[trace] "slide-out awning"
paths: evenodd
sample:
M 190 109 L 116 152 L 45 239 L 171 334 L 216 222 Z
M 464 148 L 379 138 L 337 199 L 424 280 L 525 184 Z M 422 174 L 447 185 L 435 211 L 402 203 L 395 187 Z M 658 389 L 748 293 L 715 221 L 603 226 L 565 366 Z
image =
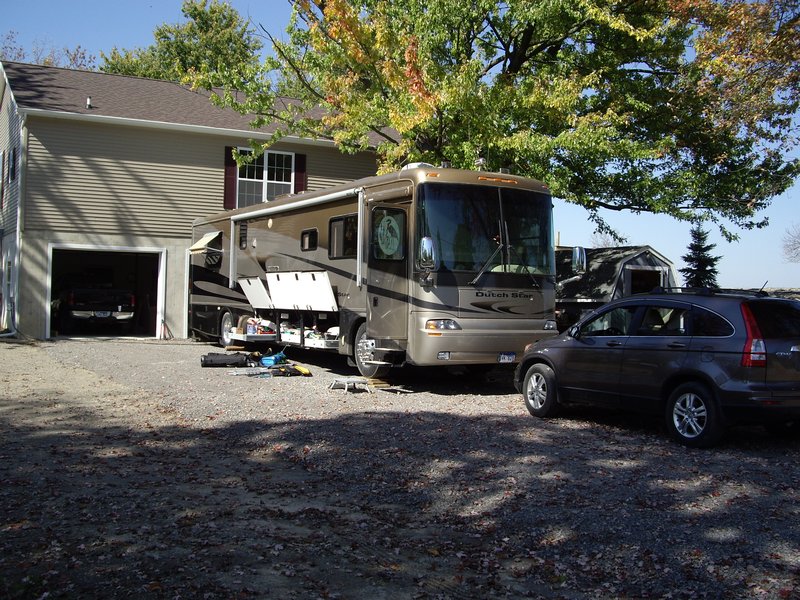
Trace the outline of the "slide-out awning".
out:
M 222 231 L 218 231 L 206 234 L 196 242 L 189 248 L 191 254 L 199 254 L 208 251 L 220 252 L 221 250 L 209 248 L 209 244 L 214 241 L 222 235 Z

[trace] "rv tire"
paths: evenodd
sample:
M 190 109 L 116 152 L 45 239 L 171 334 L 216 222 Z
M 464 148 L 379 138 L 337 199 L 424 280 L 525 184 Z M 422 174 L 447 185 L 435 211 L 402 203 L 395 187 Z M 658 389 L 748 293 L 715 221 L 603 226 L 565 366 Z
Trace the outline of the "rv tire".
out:
M 223 348 L 232 345 L 231 329 L 234 325 L 234 321 L 231 312 L 226 310 L 222 314 L 220 318 L 219 343 Z
M 366 328 L 366 323 L 362 322 L 359 326 L 356 334 L 353 352 L 353 359 L 361 375 L 368 378 L 377 378 L 382 377 L 388 374 L 390 366 L 384 365 L 371 364 L 366 361 L 370 360 L 371 350 L 374 346 L 374 340 L 368 338 Z

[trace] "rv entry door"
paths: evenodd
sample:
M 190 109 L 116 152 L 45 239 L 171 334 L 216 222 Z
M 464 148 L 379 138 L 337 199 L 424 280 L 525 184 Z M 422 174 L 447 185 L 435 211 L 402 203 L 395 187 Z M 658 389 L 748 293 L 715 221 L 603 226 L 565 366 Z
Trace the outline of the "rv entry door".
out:
M 367 268 L 367 333 L 369 337 L 377 339 L 407 339 L 408 301 L 408 212 L 406 206 L 381 204 L 372 206 L 369 215 L 369 224 Z

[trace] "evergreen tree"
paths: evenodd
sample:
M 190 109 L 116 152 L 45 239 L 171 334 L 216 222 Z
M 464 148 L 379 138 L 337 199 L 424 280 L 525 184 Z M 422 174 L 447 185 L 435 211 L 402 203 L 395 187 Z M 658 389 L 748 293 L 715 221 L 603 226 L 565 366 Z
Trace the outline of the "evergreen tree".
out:
M 709 254 L 717 246 L 707 242 L 708 233 L 698 223 L 691 230 L 691 241 L 688 247 L 689 252 L 681 257 L 687 265 L 679 270 L 684 277 L 685 285 L 689 287 L 703 287 L 714 288 L 718 287 L 716 279 L 718 272 L 716 265 L 721 257 Z

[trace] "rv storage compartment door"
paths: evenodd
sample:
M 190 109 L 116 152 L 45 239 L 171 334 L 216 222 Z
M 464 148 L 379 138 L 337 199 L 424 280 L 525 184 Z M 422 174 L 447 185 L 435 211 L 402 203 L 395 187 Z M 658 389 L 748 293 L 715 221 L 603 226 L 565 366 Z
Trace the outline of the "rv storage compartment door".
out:
M 327 272 L 320 271 L 312 272 L 297 272 L 267 273 L 266 277 L 274 308 L 281 310 L 308 310 L 324 312 L 334 312 L 338 311 L 337 303 L 330 284 Z
M 247 298 L 251 306 L 255 309 L 272 309 L 274 306 L 270 297 L 260 278 L 255 277 L 251 278 L 244 278 L 237 281 Z

